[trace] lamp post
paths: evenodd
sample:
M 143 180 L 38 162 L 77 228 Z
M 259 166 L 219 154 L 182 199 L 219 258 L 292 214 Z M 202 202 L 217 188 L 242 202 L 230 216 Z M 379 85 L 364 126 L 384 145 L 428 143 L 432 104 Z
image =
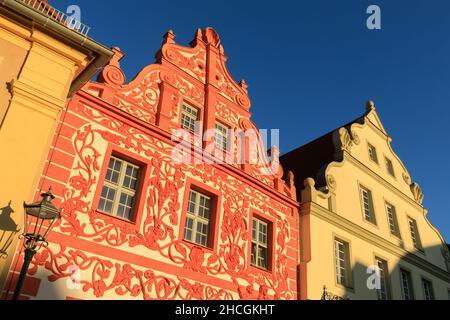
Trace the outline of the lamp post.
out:
M 48 245 L 47 238 L 48 234 L 50 233 L 56 222 L 60 217 L 60 211 L 50 202 L 55 199 L 50 188 L 48 192 L 41 194 L 42 200 L 39 202 L 28 204 L 24 203 L 24 231 L 22 235 L 23 239 L 23 244 L 25 248 L 24 262 L 19 277 L 13 297 L 13 300 L 18 300 L 20 294 L 28 271 L 29 266 L 35 254 L 44 246 Z

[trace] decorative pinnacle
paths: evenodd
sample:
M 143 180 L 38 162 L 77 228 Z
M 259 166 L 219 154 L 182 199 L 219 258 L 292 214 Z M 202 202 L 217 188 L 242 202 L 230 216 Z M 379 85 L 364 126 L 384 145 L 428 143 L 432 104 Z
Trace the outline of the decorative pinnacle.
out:
M 120 68 L 120 61 L 125 55 L 121 50 L 119 47 L 113 47 L 112 50 L 114 53 L 114 55 L 111 60 L 110 59 L 109 65 L 115 66 L 119 68 Z
M 248 93 L 248 86 L 245 80 L 243 78 L 239 84 L 246 93 Z
M 164 40 L 163 45 L 168 43 L 173 44 L 175 43 L 175 39 L 176 37 L 172 29 L 169 29 L 167 33 L 163 36 Z
M 366 103 L 366 111 L 369 112 L 375 110 L 375 105 L 374 101 L 370 100 Z

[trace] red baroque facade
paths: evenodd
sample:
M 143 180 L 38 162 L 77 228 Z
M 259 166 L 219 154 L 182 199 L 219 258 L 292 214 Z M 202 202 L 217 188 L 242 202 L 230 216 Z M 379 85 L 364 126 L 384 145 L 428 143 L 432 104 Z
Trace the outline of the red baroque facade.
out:
M 171 138 L 173 131 L 181 127 L 183 104 L 187 103 L 198 111 L 199 120 L 203 121 L 203 131 L 214 128 L 217 121 L 232 129 L 256 128 L 250 119 L 250 102 L 245 82 L 236 83 L 228 72 L 223 48 L 216 32 L 208 28 L 197 32 L 189 48 L 176 44 L 174 34 L 170 31 L 165 35 L 163 44 L 156 57 L 156 63 L 145 67 L 132 82 L 127 84 L 119 63 L 124 54 L 117 48 L 111 63 L 100 73 L 97 82 L 90 82 L 72 98 L 61 118 L 36 195 L 52 186 L 57 205 L 62 208 L 62 218 L 50 236 L 50 245 L 38 253 L 33 260 L 24 289 L 24 298 L 53 299 L 296 299 L 300 296 L 297 278 L 299 249 L 298 240 L 298 206 L 292 174 L 285 183 L 282 167 L 273 175 L 262 175 L 260 168 L 270 165 L 262 146 L 254 150 L 245 144 L 245 160 L 243 164 L 177 164 L 171 159 L 175 143 Z M 111 157 L 117 157 L 140 167 L 132 217 L 128 220 L 101 212 L 99 207 Z M 191 189 L 206 195 L 211 199 L 211 217 L 208 234 L 208 244 L 203 246 L 184 240 L 186 217 Z M 261 269 L 252 265 L 251 258 L 253 216 L 267 224 L 267 267 Z M 22 259 L 18 251 L 6 289 L 13 290 Z M 194 144 L 191 148 L 193 158 L 202 157 L 202 151 L 213 139 L 209 143 Z M 239 144 L 232 140 L 234 154 Z

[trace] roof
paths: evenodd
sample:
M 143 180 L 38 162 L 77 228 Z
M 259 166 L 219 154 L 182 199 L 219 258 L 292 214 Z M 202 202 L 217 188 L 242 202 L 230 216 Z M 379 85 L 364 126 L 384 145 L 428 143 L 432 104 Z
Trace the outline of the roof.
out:
M 280 157 L 280 161 L 286 173 L 287 172 L 292 171 L 294 174 L 294 179 L 298 192 L 303 188 L 304 182 L 307 178 L 312 178 L 315 180 L 317 189 L 324 188 L 327 184 L 325 175 L 325 171 L 329 164 L 334 161 L 339 162 L 343 161 L 343 153 L 341 145 L 336 145 L 336 142 L 341 140 L 333 138 L 337 134 L 339 137 L 339 129 L 344 127 L 349 129 L 355 123 L 364 124 L 366 113 L 365 115 L 337 128 L 315 140 L 308 143 Z

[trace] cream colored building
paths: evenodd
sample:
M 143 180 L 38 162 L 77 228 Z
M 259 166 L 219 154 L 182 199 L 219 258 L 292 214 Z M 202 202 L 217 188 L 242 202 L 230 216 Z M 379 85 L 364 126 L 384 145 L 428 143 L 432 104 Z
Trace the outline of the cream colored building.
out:
M 449 253 L 442 236 L 427 218 L 427 210 L 422 206 L 423 196 L 419 185 L 413 181 L 410 174 L 401 160 L 390 147 L 391 140 L 375 110 L 374 102 L 369 102 L 364 116 L 282 157 L 283 168 L 294 172 L 297 184 L 301 199 L 300 237 L 301 259 L 300 267 L 301 295 L 303 299 L 322 299 L 325 285 L 328 298 L 368 299 L 446 299 L 450 299 Z
M 10 224 L 16 224 L 19 231 L 22 225 L 24 201 L 31 202 L 40 191 L 39 178 L 45 165 L 49 149 L 63 109 L 72 93 L 80 88 L 108 62 L 114 53 L 109 49 L 89 38 L 86 26 L 80 24 L 75 28 L 71 28 L 70 21 L 63 13 L 50 6 L 47 1 L 23 0 L 1 0 L 0 5 L 0 196 L 0 232 L 9 231 Z M 17 248 L 18 236 L 7 234 L 1 238 L 0 249 L 0 292 L 4 286 L 9 268 Z M 8 238 L 12 239 L 12 243 L 3 241 Z

